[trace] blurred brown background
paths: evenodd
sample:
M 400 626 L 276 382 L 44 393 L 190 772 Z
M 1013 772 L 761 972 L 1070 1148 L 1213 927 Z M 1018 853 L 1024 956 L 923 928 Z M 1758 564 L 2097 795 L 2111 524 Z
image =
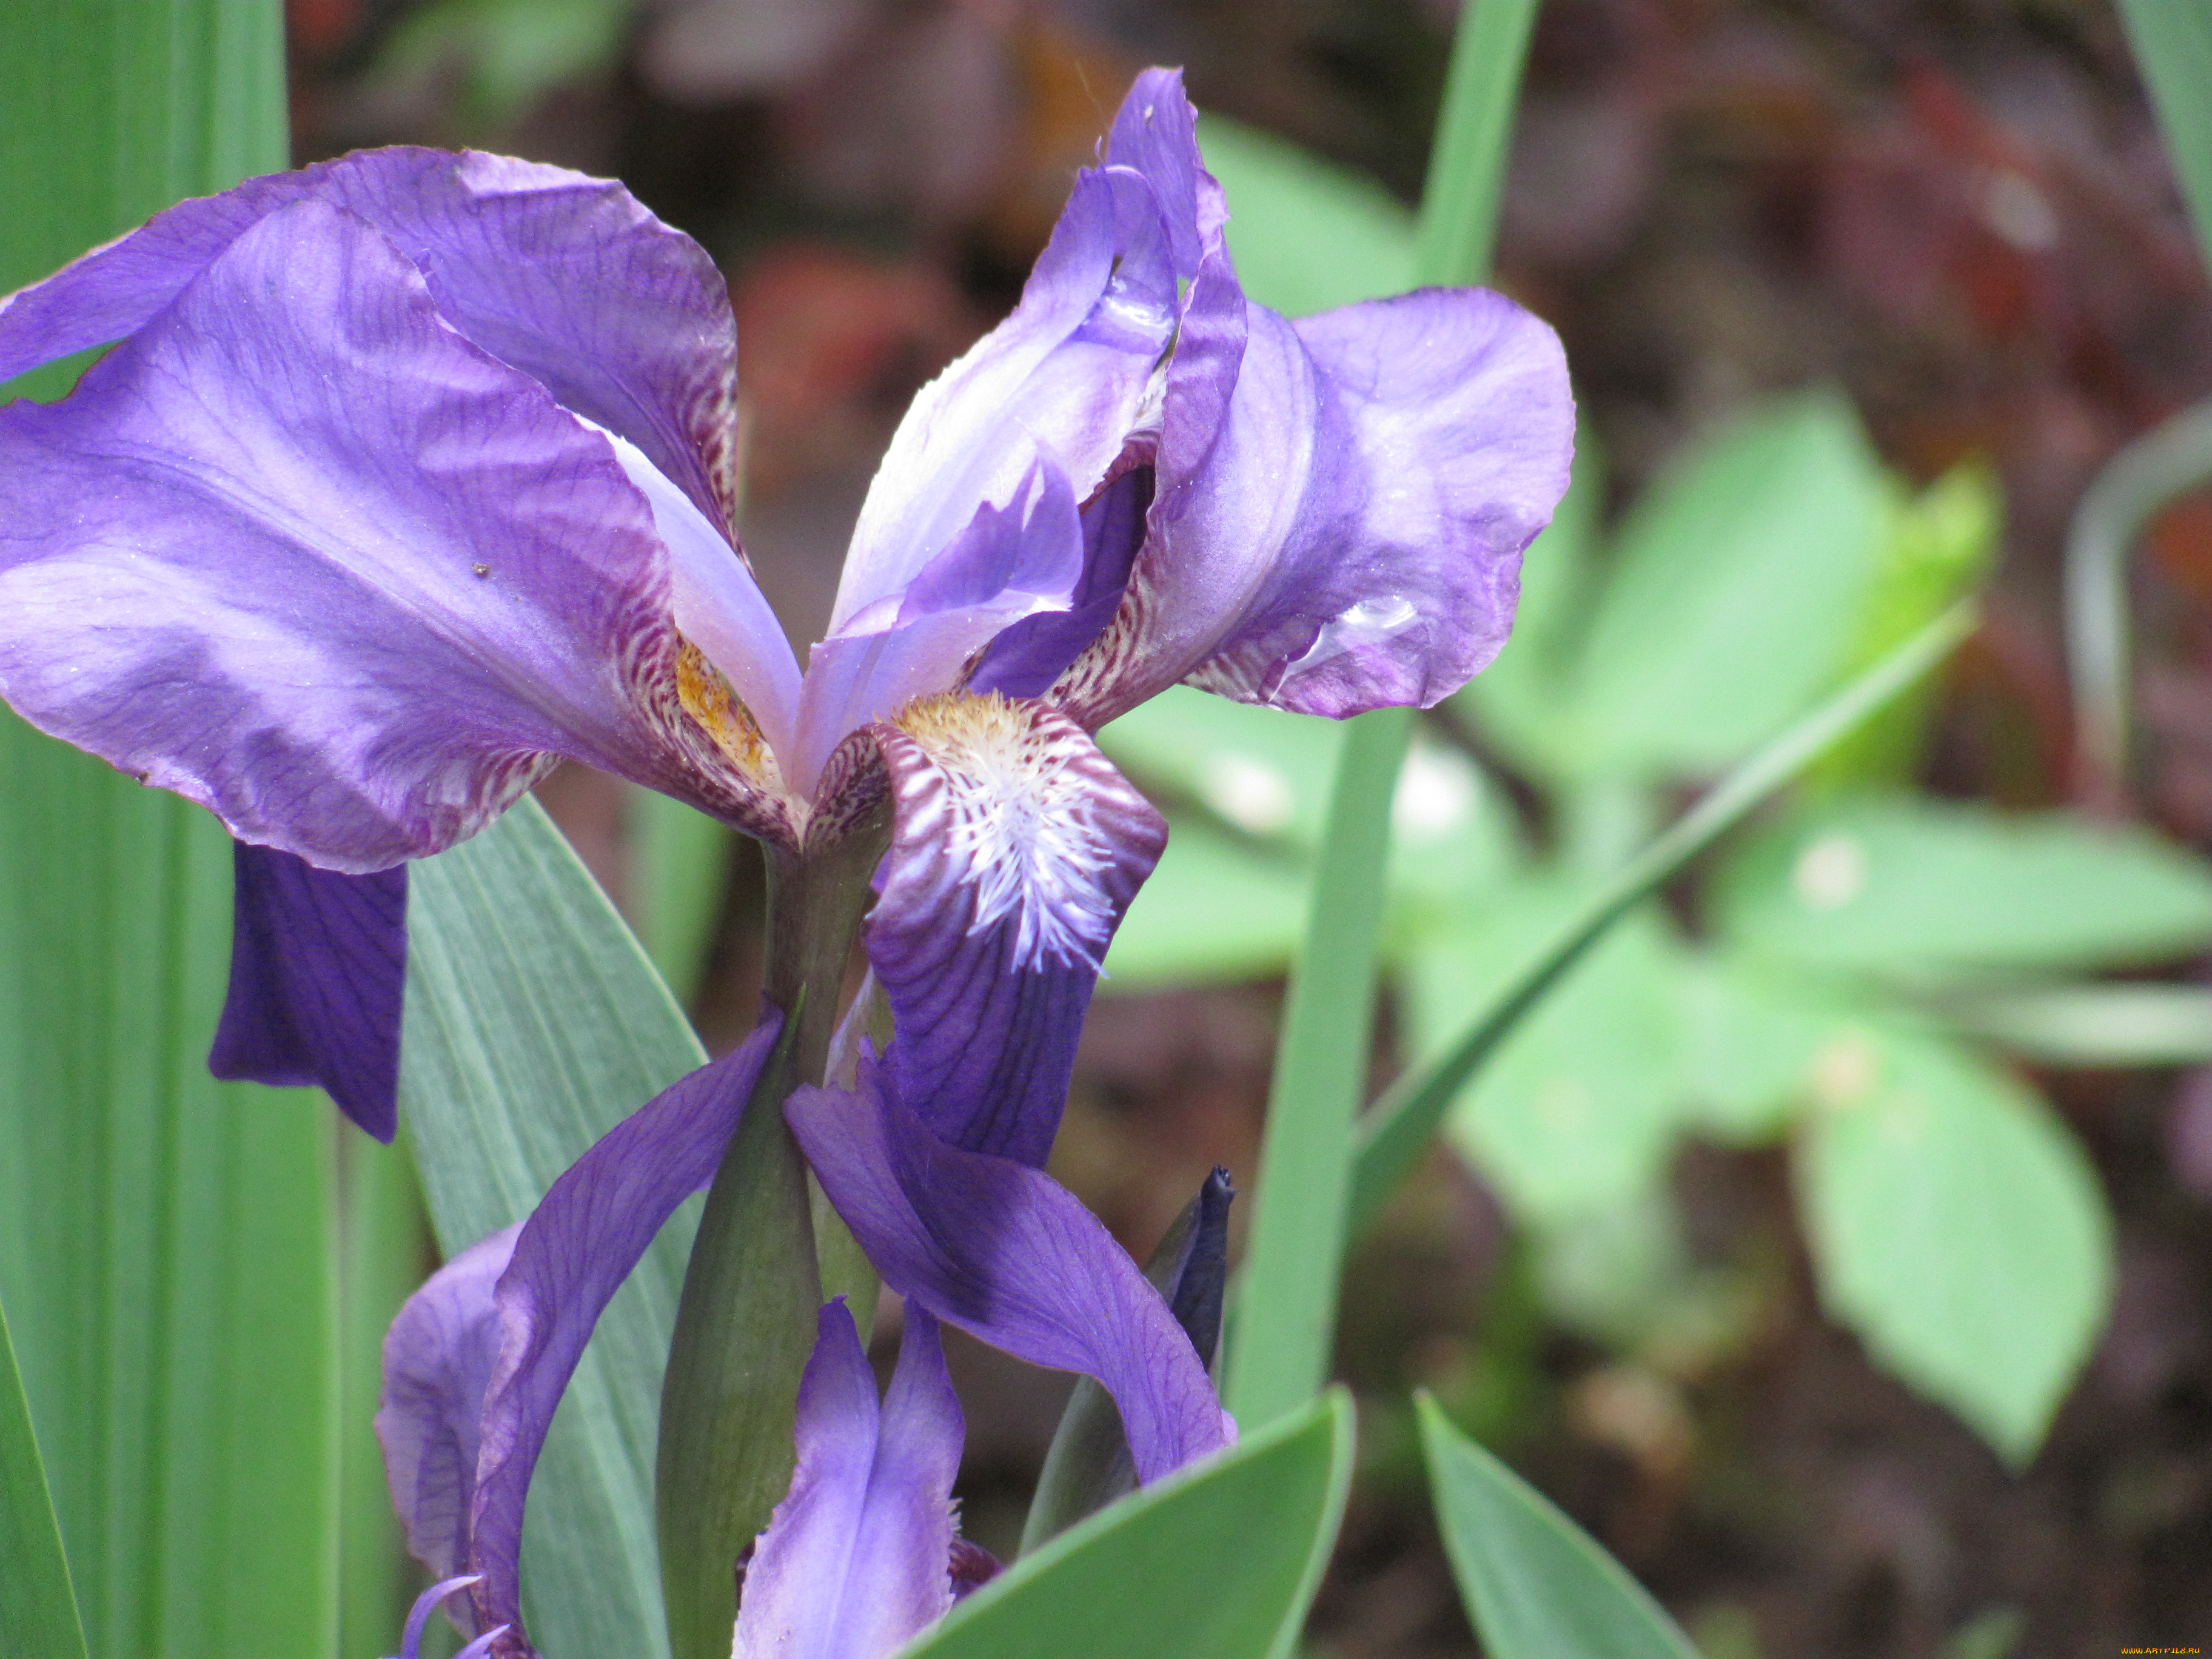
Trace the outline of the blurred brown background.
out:
M 2063 799 L 2069 764 L 2055 598 L 2058 546 L 2081 486 L 2126 439 L 2212 389 L 2212 298 L 2117 20 L 2103 0 L 1548 0 L 1539 21 L 1504 210 L 1499 282 L 1562 331 L 1585 412 L 1626 497 L 1690 431 L 1760 392 L 1829 378 L 1850 388 L 1888 461 L 1923 480 L 1975 454 L 1995 462 L 2007 493 L 2005 555 L 1985 627 L 1951 671 L 1935 782 L 2014 805 Z M 1564 1503 L 1681 1616 L 1712 1659 L 2088 1656 L 2212 1634 L 2212 1085 L 2155 1073 L 2047 1080 L 2098 1160 L 2120 1221 L 2121 1276 L 2115 1321 L 2041 1457 L 2017 1480 L 1963 1426 L 1877 1373 L 1815 1308 L 1780 1155 L 1692 1149 L 1677 1175 L 1699 1250 L 1743 1268 L 1756 1303 L 1725 1338 L 1662 1372 L 1546 1328 L 1492 1199 L 1442 1153 L 1354 1261 L 1339 1364 L 1363 1402 L 1363 1478 L 1316 1632 L 1340 1659 L 1428 1659 L 1475 1651 L 1428 1519 L 1404 1395 L 1425 1384 Z M 295 143 L 302 162 L 369 143 L 474 143 L 621 177 L 657 212 L 700 238 L 730 275 L 749 415 L 747 548 L 798 643 L 819 631 L 860 495 L 909 393 L 1005 311 L 1132 71 L 1149 62 L 1185 64 L 1195 99 L 1417 195 L 1455 10 L 1449 0 L 291 0 Z M 1212 1161 L 1250 1176 L 1280 988 L 1266 985 L 1101 1000 L 1054 1167 L 1141 1255 Z M 2145 812 L 2192 842 L 2212 838 L 2212 504 L 2172 508 L 2154 527 L 2137 598 L 2147 633 Z M 1064 1386 L 968 1347 L 959 1356 L 969 1411 L 969 1530 L 1008 1547 Z M 697 1013 L 711 1039 L 732 1040 L 747 1021 L 760 907 L 757 872 L 742 853 Z M 586 774 L 555 779 L 547 796 L 611 888 L 623 887 L 624 799 Z

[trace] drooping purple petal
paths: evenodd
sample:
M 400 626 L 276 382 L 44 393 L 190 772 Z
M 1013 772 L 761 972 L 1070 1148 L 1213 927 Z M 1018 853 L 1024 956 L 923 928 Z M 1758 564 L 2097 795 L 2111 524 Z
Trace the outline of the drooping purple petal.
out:
M 898 1366 L 879 1408 L 874 1376 L 842 1298 L 822 1310 L 817 1341 L 802 1380 L 798 1404 L 796 1469 L 789 1492 L 777 1508 L 744 1576 L 732 1659 L 884 1659 L 948 1610 L 952 1600 L 951 1564 L 955 1539 L 951 1497 L 965 1429 L 947 1374 L 934 1321 L 920 1310 L 908 1310 Z
M 1032 1364 L 1091 1375 L 1115 1397 L 1140 1476 L 1149 1481 L 1229 1443 L 1232 1431 L 1197 1354 L 1167 1304 L 1095 1216 L 1038 1169 L 947 1145 L 884 1088 L 882 1068 L 865 1064 L 857 1091 L 800 1088 L 786 1105 L 786 1115 L 827 1194 L 888 1284 L 931 1314 Z
M 253 224 L 301 199 L 327 202 L 376 227 L 427 274 L 440 312 L 471 341 L 545 386 L 562 405 L 629 439 L 713 518 L 722 520 L 729 495 L 736 337 L 726 289 L 710 259 L 692 240 L 657 221 L 618 185 L 555 167 L 478 153 L 400 148 L 361 152 L 300 171 L 253 179 L 222 195 L 184 202 L 0 304 L 0 381 L 70 352 L 121 338 L 147 324 Z
M 471 1593 L 480 1628 L 507 1623 L 521 1631 L 519 1568 L 526 1491 L 554 1413 L 602 1311 L 682 1200 L 710 1181 L 776 1038 L 781 1019 L 772 1012 L 739 1048 L 684 1078 L 612 1129 L 556 1182 L 514 1240 L 511 1261 L 495 1289 L 500 1347 L 485 1392 L 471 1510 L 471 1568 L 484 1576 Z
M 1074 722 L 1043 704 L 960 695 L 915 706 L 878 736 L 893 793 L 895 828 L 864 942 L 898 1030 L 886 1056 L 899 1093 L 937 1133 L 957 1146 L 1042 1165 L 1049 1150 L 1065 1100 L 1082 1019 L 1113 931 L 1165 844 L 1165 823 Z
M 1495 655 L 1511 622 L 1521 556 L 1564 491 L 1572 442 L 1572 405 L 1559 345 L 1549 328 L 1502 296 L 1485 291 L 1431 289 L 1289 323 L 1259 306 L 1246 307 L 1247 332 L 1226 411 L 1180 408 L 1181 380 L 1171 381 L 1152 530 L 1121 617 L 1056 693 L 1095 726 L 1181 678 L 1243 701 L 1340 717 L 1384 704 L 1431 705 L 1462 684 Z M 1211 377 L 1192 386 L 1202 400 L 1218 391 Z
M 406 866 L 362 876 L 320 870 L 280 849 L 234 842 L 234 933 L 228 992 L 208 1064 L 215 1077 L 287 1086 L 320 1085 L 362 1129 L 388 1144 L 396 1132 L 398 1064 L 406 957 Z
M 60 404 L 0 408 L 0 692 L 35 725 L 214 809 L 241 839 L 283 848 L 325 867 L 366 873 L 465 838 L 567 753 L 743 820 L 755 805 L 742 778 L 702 729 L 666 706 L 678 644 L 669 620 L 668 567 L 648 509 L 601 436 L 556 407 L 544 390 L 463 340 L 441 318 L 421 274 L 380 234 L 346 213 L 312 199 L 277 210 L 248 228 Z
M 442 1581 L 463 1575 L 471 1557 L 472 1509 L 484 1402 L 501 1343 L 495 1287 L 508 1266 L 523 1224 L 518 1223 L 474 1244 L 444 1266 L 410 1297 L 387 1333 L 382 1352 L 382 1384 L 374 1426 L 382 1448 L 389 1487 L 411 1553 Z M 449 1591 L 442 1599 L 465 1633 L 478 1629 L 468 1599 Z

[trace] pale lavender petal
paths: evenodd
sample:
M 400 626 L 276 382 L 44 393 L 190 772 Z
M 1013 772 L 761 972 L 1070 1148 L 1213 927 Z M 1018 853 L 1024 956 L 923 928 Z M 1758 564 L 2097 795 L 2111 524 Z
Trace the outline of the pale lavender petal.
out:
M 952 1599 L 950 1565 L 955 1539 L 951 1494 L 965 1431 L 932 1318 L 917 1309 L 908 1312 L 899 1361 L 888 1395 L 878 1407 L 875 1378 L 842 1298 L 825 1306 L 798 1399 L 796 1473 L 744 1572 L 732 1659 L 884 1659 L 948 1610 Z
M 1125 167 L 1083 172 L 1016 310 L 916 398 L 898 429 L 861 508 L 832 616 L 835 633 L 872 605 L 896 595 L 968 527 L 983 503 L 1011 501 L 1024 475 L 1042 459 L 1059 466 L 1083 501 L 1104 483 L 1133 443 L 1148 444 L 1158 423 L 1158 372 L 1176 330 L 1176 272 L 1161 204 L 1144 175 Z
M 484 1401 L 499 1352 L 501 1334 L 494 1288 L 507 1267 L 523 1224 L 518 1223 L 474 1244 L 443 1267 L 409 1298 L 387 1333 L 382 1352 L 382 1384 L 375 1423 L 392 1499 L 412 1553 L 441 1580 L 463 1574 L 471 1555 L 471 1516 Z M 465 1634 L 478 1628 L 467 1598 L 449 1594 L 441 1598 Z
M 673 612 L 678 629 L 727 679 L 754 719 L 774 753 L 789 755 L 799 704 L 801 676 L 787 638 L 748 566 L 696 506 L 633 444 L 609 433 L 618 462 L 650 505 L 656 530 L 667 550 Z
M 511 1262 L 495 1286 L 500 1349 L 485 1394 L 471 1505 L 470 1567 L 484 1576 L 472 1593 L 480 1629 L 507 1623 L 520 1632 L 519 1567 L 527 1486 L 557 1405 L 605 1307 L 682 1200 L 710 1181 L 775 1042 L 781 1019 L 772 1012 L 740 1048 L 679 1081 L 608 1133 L 555 1182 L 514 1241 Z
M 1165 844 L 1166 824 L 1073 720 L 1042 704 L 964 695 L 915 705 L 878 738 L 894 794 L 895 829 L 865 936 L 867 953 L 891 1008 L 897 1034 L 886 1055 L 902 1098 L 914 1103 L 932 1128 L 954 1144 L 1041 1165 L 1048 1153 L 1064 1105 L 1079 1029 L 1111 934 Z
M 1008 503 L 983 505 L 968 527 L 902 591 L 852 617 L 842 630 L 815 646 L 810 658 L 793 778 L 809 790 L 842 738 L 861 726 L 891 716 L 917 696 L 954 690 L 966 679 L 974 659 L 1011 624 L 1041 613 L 1064 613 L 1085 573 L 1085 532 L 1068 480 L 1056 465 L 1041 461 L 1025 475 Z
M 441 1601 L 477 1582 L 476 1575 L 464 1574 L 442 1579 L 426 1589 L 414 1601 L 404 1626 L 399 1659 L 419 1659 L 421 1639 L 430 1617 Z
M 744 821 L 756 796 L 706 732 L 669 706 L 679 642 L 670 623 L 666 561 L 647 507 L 601 436 L 556 407 L 544 390 L 462 340 L 441 318 L 419 274 L 380 234 L 336 208 L 306 200 L 259 220 L 60 404 L 0 408 L 0 692 L 35 725 L 214 809 L 240 839 L 283 848 L 325 867 L 364 873 L 440 849 L 473 832 L 566 753 Z
M 1101 723 L 1181 678 L 1240 700 L 1338 717 L 1384 704 L 1432 705 L 1484 666 L 1504 642 L 1517 592 L 1519 558 L 1564 491 L 1572 444 L 1572 404 L 1559 344 L 1548 327 L 1502 296 L 1485 291 L 1432 289 L 1290 322 L 1253 305 L 1229 409 L 1219 418 L 1187 419 L 1172 385 L 1151 535 L 1116 624 L 1054 692 L 1089 724 Z
M 1171 1310 L 1100 1222 L 1039 1169 L 947 1145 L 884 1089 L 882 1068 L 866 1065 L 857 1092 L 800 1088 L 786 1105 L 786 1115 L 825 1192 L 888 1285 L 930 1313 L 1031 1364 L 1093 1376 L 1115 1399 L 1140 1477 L 1149 1481 L 1229 1443 L 1233 1432 L 1198 1356 Z
M 634 441 L 711 517 L 723 517 L 731 447 L 736 339 L 725 285 L 702 248 L 653 217 L 621 185 L 562 169 L 481 153 L 399 148 L 361 152 L 300 171 L 258 178 L 216 197 L 187 200 L 0 304 L 0 381 L 61 355 L 120 338 L 147 324 L 252 225 L 296 202 L 315 198 L 342 208 L 383 231 L 425 273 L 440 310 L 470 340 L 546 386 L 562 404 Z
M 321 1086 L 362 1129 L 388 1144 L 396 1132 L 398 1078 L 406 956 L 406 866 L 362 876 L 320 870 L 287 852 L 234 842 L 234 934 L 228 995 L 208 1064 L 214 1076 L 286 1086 Z

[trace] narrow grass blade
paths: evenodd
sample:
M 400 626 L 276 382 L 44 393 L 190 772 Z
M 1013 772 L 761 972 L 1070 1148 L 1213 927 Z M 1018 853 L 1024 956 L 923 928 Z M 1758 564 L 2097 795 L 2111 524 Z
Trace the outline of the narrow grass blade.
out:
M 2172 501 L 2212 479 L 2212 402 L 2185 410 L 2124 447 L 2093 480 L 2076 507 L 2064 551 L 2064 608 L 2069 672 L 2075 704 L 2078 760 L 2089 789 L 2117 800 L 2124 795 L 2130 744 L 2130 637 L 2127 586 L 2129 564 L 2136 539 L 2157 513 Z
M 3 1310 L 0 1308 L 0 1659 L 85 1659 L 85 1642 L 43 1462 L 40 1459 Z
M 232 863 L 225 836 L 200 810 L 133 783 L 0 714 L 0 1283 L 92 1653 L 100 1659 L 225 1659 L 245 1651 L 319 1659 L 331 1650 L 337 1620 L 336 1274 L 331 1109 L 319 1096 L 214 1083 L 204 1064 L 225 982 Z M 0 38 L 0 291 L 31 280 L 172 203 L 286 164 L 282 15 L 276 0 L 85 0 L 13 8 Z M 29 376 L 9 391 L 58 397 L 72 381 L 73 364 Z
M 1695 1650 L 1674 1621 L 1624 1568 L 1553 1505 L 1482 1447 L 1462 1435 L 1425 1394 L 1416 1401 L 1437 1516 L 1463 1602 L 1492 1659 L 1698 1659 Z
M 904 1651 L 908 1659 L 1266 1659 L 1293 1650 L 1340 1522 L 1351 1473 L 1353 1429 L 1349 1398 L 1340 1389 L 1243 1442 L 1213 1462 L 1144 1489 L 1051 1540 L 956 1607 L 938 1630 Z
M 1358 1126 L 1350 1216 L 1354 1231 L 1373 1218 L 1419 1158 L 1454 1097 L 1564 973 L 1619 921 L 1842 737 L 1941 662 L 1972 627 L 1974 609 L 1964 602 L 1950 609 L 1879 663 L 1783 732 L 1717 785 L 1601 889 L 1471 1024 L 1462 1039 L 1427 1065 L 1398 1080 Z
M 2200 246 L 2212 264 L 2212 6 L 2204 0 L 2118 0 L 2119 13 L 2145 79 Z
M 528 1214 L 553 1180 L 611 1127 L 706 1058 L 695 1036 L 629 932 L 535 801 L 525 800 L 479 836 L 413 868 L 402 1109 L 439 1243 L 447 1255 Z M 533 1481 L 526 1533 L 524 1594 L 532 1637 L 548 1659 L 665 1659 L 653 1491 L 657 1401 L 697 1204 L 680 1211 L 608 1311 L 572 1383 Z
M 1346 730 L 1309 915 L 1277 1054 L 1250 1237 L 1226 1374 L 1227 1402 L 1243 1423 L 1255 1427 L 1310 1399 L 1326 1378 L 1345 1236 L 1352 1127 L 1369 1058 L 1394 787 L 1410 739 L 1412 711 L 1395 708 L 1358 715 Z M 1535 0 L 1471 0 L 1462 16 L 1419 222 L 1415 275 L 1425 283 L 1473 283 L 1486 277 L 1512 116 Z

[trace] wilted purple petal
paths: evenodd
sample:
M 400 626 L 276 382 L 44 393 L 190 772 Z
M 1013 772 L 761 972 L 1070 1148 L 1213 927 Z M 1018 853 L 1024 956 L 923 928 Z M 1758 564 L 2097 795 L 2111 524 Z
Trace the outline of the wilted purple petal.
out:
M 300 171 L 253 179 L 223 194 L 184 202 L 0 304 L 0 381 L 72 351 L 118 339 L 148 323 L 253 224 L 301 199 L 326 201 L 375 227 L 428 274 L 440 312 L 471 342 L 546 386 L 564 406 L 629 439 L 714 519 L 724 515 L 734 384 L 735 335 L 726 289 L 710 259 L 692 240 L 655 220 L 619 185 L 551 167 L 478 153 L 398 148 L 361 152 Z
M 601 1313 L 680 1202 L 710 1181 L 776 1038 L 781 1018 L 772 1012 L 739 1048 L 680 1080 L 608 1133 L 555 1182 L 514 1241 L 510 1265 L 495 1285 L 500 1349 L 485 1394 L 471 1511 L 470 1567 L 484 1577 L 472 1592 L 480 1629 L 504 1622 L 520 1631 L 519 1566 L 526 1492 L 554 1413 Z
M 382 1350 L 382 1384 L 374 1427 L 382 1447 L 388 1485 L 412 1553 L 441 1580 L 463 1574 L 471 1558 L 471 1516 L 484 1401 L 499 1352 L 501 1334 L 494 1289 L 508 1266 L 523 1224 L 518 1223 L 474 1244 L 444 1266 L 410 1297 L 388 1331 Z M 467 1599 L 452 1595 L 447 1605 L 465 1633 L 478 1629 Z
M 827 1194 L 888 1284 L 930 1313 L 1031 1364 L 1091 1375 L 1115 1397 L 1141 1479 L 1151 1480 L 1229 1443 L 1232 1431 L 1196 1352 L 1166 1304 L 1094 1215 L 1040 1170 L 1006 1158 L 960 1150 L 944 1142 L 883 1087 L 881 1068 L 865 1065 L 857 1091 L 800 1088 L 787 1104 L 786 1114 Z
M 318 869 L 288 852 L 234 842 L 234 933 L 228 993 L 208 1064 L 214 1076 L 286 1086 L 320 1085 L 360 1127 L 387 1144 L 396 1133 L 398 1061 L 405 972 L 407 872 L 404 864 L 374 874 L 353 875 Z
M 662 707 L 678 644 L 669 621 L 666 564 L 647 509 L 602 437 L 558 409 L 543 390 L 455 336 L 434 307 L 422 276 L 379 233 L 332 207 L 304 200 L 261 219 L 59 404 L 0 409 L 0 690 L 35 725 L 210 807 L 243 839 L 282 847 L 326 867 L 367 872 L 440 849 L 476 830 L 565 753 L 741 817 L 750 798 L 704 732 Z
M 949 1382 L 934 1321 L 920 1310 L 908 1310 L 897 1369 L 879 1408 L 874 1376 L 842 1298 L 824 1306 L 798 1399 L 796 1468 L 788 1494 L 779 1504 L 744 1576 L 732 1659 L 884 1659 L 943 1614 L 952 1602 L 950 1566 L 955 1535 L 951 1497 L 965 1429 Z
M 1165 844 L 1165 823 L 1074 722 L 1042 704 L 960 695 L 915 706 L 878 738 L 894 793 L 895 830 L 864 940 L 897 1026 L 886 1058 L 898 1090 L 937 1133 L 957 1146 L 1041 1165 L 1049 1150 L 1065 1100 L 1080 1027 L 1111 933 Z

